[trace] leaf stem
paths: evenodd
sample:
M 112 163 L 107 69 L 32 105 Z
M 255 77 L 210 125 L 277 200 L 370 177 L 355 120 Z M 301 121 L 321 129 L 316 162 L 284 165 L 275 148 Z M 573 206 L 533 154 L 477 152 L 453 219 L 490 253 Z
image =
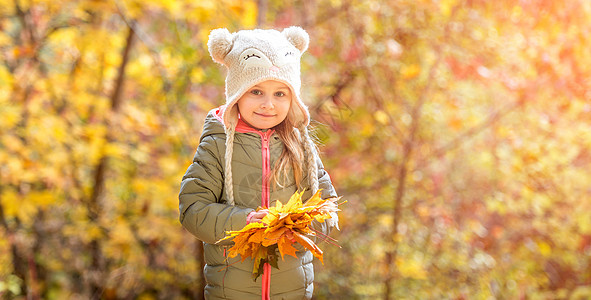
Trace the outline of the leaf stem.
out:
M 337 242 L 339 241 L 313 228 L 309 228 L 317 234 L 321 235 L 324 239 L 326 242 L 336 246 L 340 248 L 342 248 Z

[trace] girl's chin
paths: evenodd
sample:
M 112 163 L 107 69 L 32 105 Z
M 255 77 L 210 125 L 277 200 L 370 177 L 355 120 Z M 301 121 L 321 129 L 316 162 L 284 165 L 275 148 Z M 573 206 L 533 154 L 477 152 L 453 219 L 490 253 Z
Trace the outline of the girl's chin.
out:
M 261 130 L 265 130 L 274 127 L 274 122 L 270 122 L 270 120 L 248 120 L 244 119 L 244 122 L 250 126 L 250 127 Z
M 264 124 L 258 123 L 258 124 L 254 126 L 256 128 L 262 130 L 266 130 L 274 127 L 278 124 Z

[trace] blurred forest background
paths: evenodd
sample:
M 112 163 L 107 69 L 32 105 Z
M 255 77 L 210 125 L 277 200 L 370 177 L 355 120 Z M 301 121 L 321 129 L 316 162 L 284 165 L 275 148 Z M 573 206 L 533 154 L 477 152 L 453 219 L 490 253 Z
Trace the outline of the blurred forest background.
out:
M 200 299 L 202 286 L 201 243 L 184 230 L 178 222 L 178 192 L 181 178 L 193 158 L 206 112 L 224 102 L 224 69 L 210 59 L 206 45 L 209 31 L 223 26 L 230 30 L 303 26 L 311 36 L 310 49 L 303 56 L 303 91 L 316 125 L 324 161 L 338 191 L 349 202 L 341 207 L 341 231 L 334 234 L 342 248 L 323 243 L 325 265 L 316 264 L 315 299 L 587 299 L 591 297 L 591 1 L 516 0 L 388 0 L 300 0 L 289 3 L 277 0 L 177 0 L 0 0 L 0 299 Z

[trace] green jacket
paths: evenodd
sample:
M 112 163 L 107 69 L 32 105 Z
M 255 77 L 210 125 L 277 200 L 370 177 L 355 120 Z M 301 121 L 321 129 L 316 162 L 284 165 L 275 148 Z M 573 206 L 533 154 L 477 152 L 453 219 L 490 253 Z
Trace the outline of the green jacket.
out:
M 224 172 L 225 134 L 221 119 L 220 108 L 211 111 L 206 118 L 200 142 L 193 160 L 182 180 L 179 197 L 180 222 L 190 232 L 204 243 L 205 261 L 204 275 L 206 280 L 205 299 L 261 299 L 261 275 L 255 283 L 251 277 L 253 262 L 250 258 L 241 263 L 239 257 L 227 259 L 226 252 L 234 244 L 230 241 L 217 242 L 225 236 L 226 231 L 242 229 L 246 224 L 247 215 L 261 205 L 263 176 L 262 165 L 262 132 L 241 132 L 238 128 L 235 135 L 232 165 L 235 206 L 226 204 L 223 176 Z M 313 255 L 308 251 L 300 247 L 296 258 L 286 255 L 284 261 L 279 260 L 277 269 L 273 268 L 271 272 L 271 288 L 270 293 L 272 299 L 308 299 L 312 297 L 314 272 L 312 263 Z M 290 175 L 291 181 L 284 183 L 283 187 L 275 186 L 270 187 L 270 204 L 272 207 L 279 198 L 284 204 L 296 190 L 295 180 Z M 323 167 L 321 161 L 317 158 L 319 184 L 323 198 L 337 197 L 329 176 Z M 273 133 L 269 140 L 270 164 L 272 167 L 281 154 L 284 146 L 277 134 Z M 331 229 L 325 223 L 314 222 L 313 226 L 327 235 Z M 308 190 L 301 199 L 308 199 L 313 194 Z M 310 182 L 305 177 L 302 182 Z

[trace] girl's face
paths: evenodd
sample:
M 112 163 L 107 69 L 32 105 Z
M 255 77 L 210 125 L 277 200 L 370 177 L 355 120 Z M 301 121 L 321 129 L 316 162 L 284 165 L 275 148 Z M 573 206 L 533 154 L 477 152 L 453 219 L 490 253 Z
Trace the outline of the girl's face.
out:
M 288 86 L 280 82 L 271 80 L 267 80 L 252 87 L 239 99 L 237 103 L 241 118 L 252 127 L 263 130 L 272 128 L 281 123 L 286 117 L 291 105 L 292 96 L 291 91 Z

